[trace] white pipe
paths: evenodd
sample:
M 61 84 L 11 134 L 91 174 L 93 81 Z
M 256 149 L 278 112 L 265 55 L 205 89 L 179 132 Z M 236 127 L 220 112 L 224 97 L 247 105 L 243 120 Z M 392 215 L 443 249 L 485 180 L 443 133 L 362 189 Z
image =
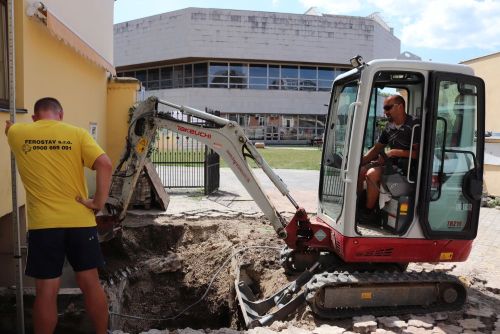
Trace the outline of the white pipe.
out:
M 20 228 L 17 188 L 16 162 L 13 153 L 11 154 L 11 173 L 12 195 L 12 213 L 13 235 L 14 245 L 13 254 L 16 264 L 16 300 L 17 322 L 17 333 L 25 334 L 24 318 L 23 283 L 22 262 Z M 9 67 L 9 93 L 10 115 L 10 122 L 16 122 L 16 91 L 15 87 L 16 83 L 15 76 L 15 51 L 14 0 L 9 0 L 7 8 L 8 12 L 8 51 L 9 55 L 8 59 Z

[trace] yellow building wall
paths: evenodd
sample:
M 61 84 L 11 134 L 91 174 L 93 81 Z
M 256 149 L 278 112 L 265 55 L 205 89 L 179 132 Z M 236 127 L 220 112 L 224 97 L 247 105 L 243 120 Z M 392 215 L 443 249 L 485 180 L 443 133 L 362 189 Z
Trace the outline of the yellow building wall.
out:
M 480 77 L 485 81 L 486 117 L 486 131 L 500 132 L 500 117 L 498 116 L 500 111 L 500 94 L 498 93 L 500 90 L 500 53 L 496 53 L 491 55 L 463 62 L 474 69 L 475 75 Z
M 16 67 L 16 84 L 17 108 L 23 108 L 28 110 L 28 114 L 17 114 L 17 122 L 30 122 L 34 103 L 41 97 L 49 96 L 57 98 L 61 103 L 64 109 L 64 121 L 89 130 L 90 123 L 97 123 L 97 142 L 106 150 L 107 146 L 106 141 L 107 72 L 102 68 L 86 59 L 50 33 L 46 26 L 36 19 L 26 15 L 26 1 L 15 1 Z M 12 208 L 11 196 L 10 167 L 10 152 L 5 135 L 0 134 L 0 173 L 4 178 L 0 185 L 0 217 L 10 212 Z M 93 171 L 86 171 L 90 195 L 95 191 L 95 176 Z M 22 183 L 18 181 L 19 197 L 19 205 L 25 204 L 25 195 Z M 9 113 L 0 113 L 0 121 L 2 132 L 5 120 L 9 119 Z
M 484 175 L 485 189 L 489 195 L 496 196 L 500 196 L 500 166 L 496 165 L 485 165 L 484 168 Z
M 113 167 L 117 164 L 125 147 L 125 138 L 127 137 L 128 127 L 129 109 L 135 104 L 137 92 L 140 88 L 140 84 L 138 80 L 131 78 L 114 78 L 108 82 L 107 120 L 108 128 L 106 139 L 107 145 L 107 152 L 113 163 Z
M 500 53 L 497 53 L 463 62 L 474 69 L 475 75 L 482 78 L 485 83 L 485 98 L 486 102 L 485 107 L 485 130 L 487 131 L 500 132 L 500 117 L 498 116 L 500 111 L 500 94 L 497 93 L 500 91 Z M 484 181 L 487 192 L 491 195 L 500 196 L 500 183 L 497 181 L 500 180 L 500 166 L 496 165 L 484 165 Z M 500 143 L 495 144 L 500 146 Z

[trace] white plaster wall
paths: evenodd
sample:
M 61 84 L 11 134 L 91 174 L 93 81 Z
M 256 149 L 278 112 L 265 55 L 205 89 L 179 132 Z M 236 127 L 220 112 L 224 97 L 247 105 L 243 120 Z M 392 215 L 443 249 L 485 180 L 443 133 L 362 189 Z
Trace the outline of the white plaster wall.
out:
M 113 24 L 114 0 L 44 0 L 42 1 L 55 16 L 83 40 L 111 64 L 113 64 Z M 37 2 L 35 0 L 27 0 L 27 3 Z

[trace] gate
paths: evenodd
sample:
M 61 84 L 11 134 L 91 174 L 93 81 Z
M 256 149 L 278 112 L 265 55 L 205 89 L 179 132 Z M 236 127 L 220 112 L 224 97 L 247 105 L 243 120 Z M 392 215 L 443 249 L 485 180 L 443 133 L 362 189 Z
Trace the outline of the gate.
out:
M 209 194 L 219 189 L 220 172 L 219 155 L 202 143 L 194 139 L 166 129 L 159 129 L 157 135 L 155 149 L 151 156 L 151 160 L 155 166 L 165 188 L 203 188 L 205 194 Z M 175 118 L 197 124 L 204 124 L 206 121 L 185 114 L 179 111 L 171 111 L 170 114 Z M 220 112 L 206 109 L 206 112 L 219 116 Z

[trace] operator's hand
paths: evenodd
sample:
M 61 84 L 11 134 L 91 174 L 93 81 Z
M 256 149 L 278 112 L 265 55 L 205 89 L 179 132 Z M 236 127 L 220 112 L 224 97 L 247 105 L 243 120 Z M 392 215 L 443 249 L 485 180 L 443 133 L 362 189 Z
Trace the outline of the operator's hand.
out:
M 9 120 L 6 120 L 5 123 L 5 134 L 6 136 L 8 132 L 10 127 L 14 124 L 14 123 Z
M 83 199 L 82 197 L 78 196 L 77 198 L 76 196 L 76 201 L 80 203 L 89 209 L 93 210 L 93 211 L 95 214 L 102 209 L 104 205 L 99 205 L 94 202 L 94 199 Z

